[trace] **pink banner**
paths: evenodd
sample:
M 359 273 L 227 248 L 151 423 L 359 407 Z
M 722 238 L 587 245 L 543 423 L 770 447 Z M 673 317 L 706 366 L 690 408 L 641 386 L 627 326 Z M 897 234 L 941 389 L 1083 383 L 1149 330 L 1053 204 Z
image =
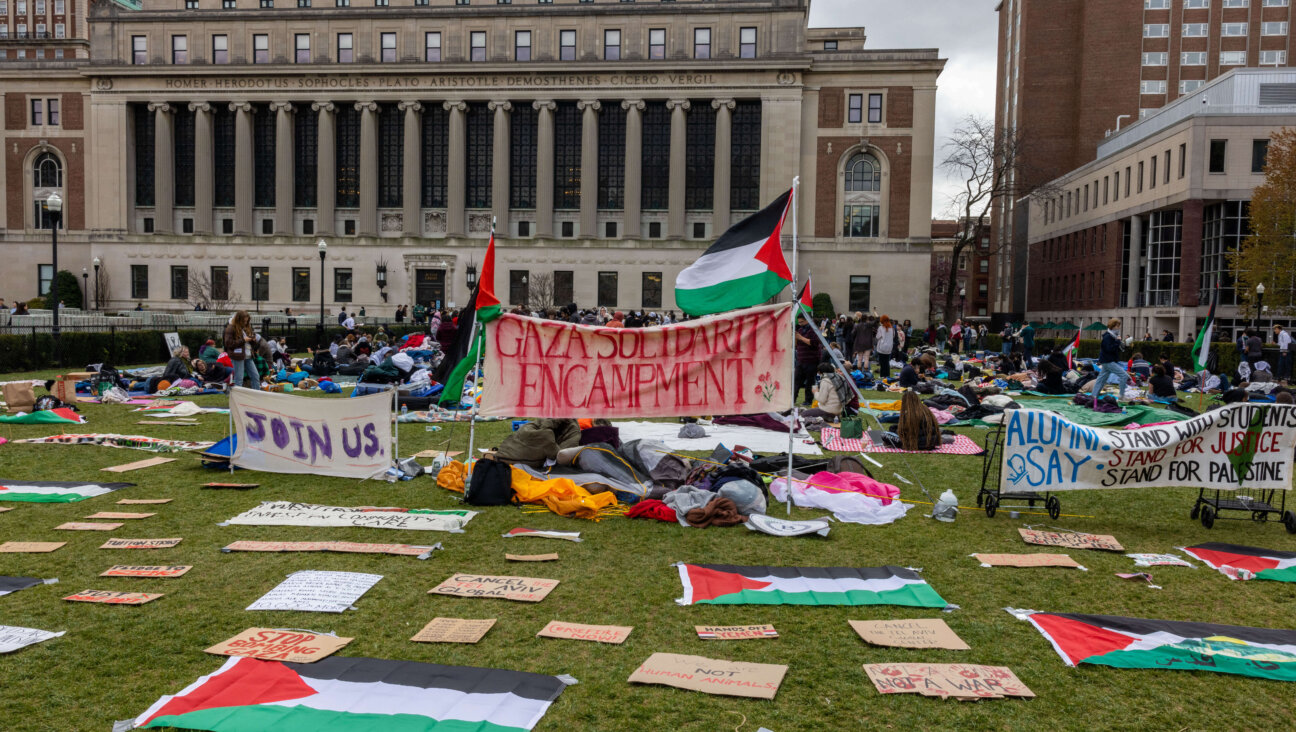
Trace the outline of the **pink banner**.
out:
M 791 409 L 792 401 L 793 338 L 791 329 L 792 303 L 753 308 L 663 327 L 634 329 L 593 327 L 512 315 L 502 316 L 488 325 L 481 414 L 489 416 L 604 418 L 750 414 Z

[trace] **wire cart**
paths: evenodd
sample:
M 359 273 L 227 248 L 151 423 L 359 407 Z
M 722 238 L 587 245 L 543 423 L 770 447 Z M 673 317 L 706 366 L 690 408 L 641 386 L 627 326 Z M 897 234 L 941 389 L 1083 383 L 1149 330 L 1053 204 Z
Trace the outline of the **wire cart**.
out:
M 977 506 L 983 508 L 988 518 L 993 518 L 999 509 L 1035 509 L 1037 503 L 1042 504 L 1051 519 L 1057 520 L 1061 511 L 1061 505 L 1058 497 L 1048 492 L 1002 492 L 999 487 L 1002 467 L 1004 427 L 1002 422 L 990 433 L 986 450 L 983 454 L 982 479 L 980 489 L 977 496 Z M 1003 505 L 1004 500 L 1011 501 L 1026 501 L 1027 505 Z
M 1200 487 L 1198 496 L 1190 514 L 1190 519 L 1199 520 L 1206 529 L 1212 528 L 1216 520 L 1248 520 L 1258 523 L 1268 522 L 1270 514 L 1280 517 L 1278 520 L 1284 525 L 1288 533 L 1296 534 L 1296 513 L 1286 509 L 1285 504 L 1287 491 L 1282 491 L 1281 500 L 1275 505 L 1275 493 L 1281 492 L 1275 489 L 1257 491 L 1256 495 L 1240 494 L 1232 490 L 1212 489 L 1213 497 L 1208 496 L 1208 489 Z M 1220 514 L 1225 511 L 1241 512 L 1248 515 L 1242 516 L 1224 516 Z

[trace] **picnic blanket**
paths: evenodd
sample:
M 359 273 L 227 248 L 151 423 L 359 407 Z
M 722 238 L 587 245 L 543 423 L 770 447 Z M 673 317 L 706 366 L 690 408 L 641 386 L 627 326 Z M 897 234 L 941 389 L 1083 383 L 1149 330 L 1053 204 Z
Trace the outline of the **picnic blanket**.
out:
M 696 438 L 678 438 L 681 426 L 679 422 L 613 422 L 623 442 L 638 439 L 660 441 L 673 450 L 710 452 L 721 445 L 731 448 L 739 444 L 757 453 L 786 453 L 788 445 L 788 434 L 752 427 L 724 425 L 703 425 L 706 437 Z M 823 454 L 818 444 L 804 442 L 808 435 L 793 437 L 793 454 L 819 455 Z
M 945 444 L 934 450 L 920 451 L 908 451 L 896 448 L 875 445 L 866 433 L 860 439 L 845 439 L 840 437 L 839 428 L 825 427 L 821 432 L 821 441 L 825 449 L 830 451 L 874 453 L 904 453 L 927 454 L 980 455 L 985 451 L 966 435 L 956 435 L 954 443 Z

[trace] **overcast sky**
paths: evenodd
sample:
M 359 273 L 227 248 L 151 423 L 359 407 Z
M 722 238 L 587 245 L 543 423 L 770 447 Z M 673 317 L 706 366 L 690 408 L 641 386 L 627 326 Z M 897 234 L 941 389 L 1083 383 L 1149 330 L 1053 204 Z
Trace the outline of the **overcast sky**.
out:
M 938 81 L 935 153 L 937 166 L 944 157 L 943 145 L 960 120 L 970 114 L 994 118 L 997 27 L 996 0 L 812 0 L 809 24 L 814 27 L 864 26 L 867 33 L 866 47 L 871 49 L 936 48 L 947 63 Z M 952 218 L 951 200 L 962 182 L 948 178 L 938 166 L 934 178 L 933 217 Z

